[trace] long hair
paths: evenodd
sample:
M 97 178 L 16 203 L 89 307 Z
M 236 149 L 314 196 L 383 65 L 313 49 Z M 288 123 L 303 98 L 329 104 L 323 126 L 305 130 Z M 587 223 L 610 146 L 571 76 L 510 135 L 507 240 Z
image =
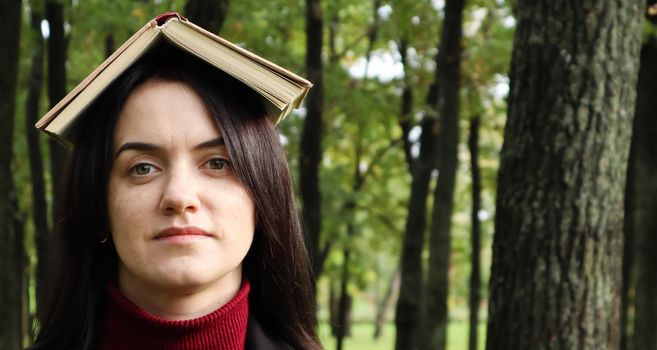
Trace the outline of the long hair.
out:
M 316 302 L 312 288 L 309 261 L 295 207 L 292 183 L 286 159 L 274 125 L 266 116 L 263 104 L 255 92 L 228 75 L 189 55 L 166 45 L 160 45 L 142 58 L 117 79 L 92 105 L 74 128 L 74 146 L 66 180 L 64 205 L 51 247 L 48 277 L 38 307 L 39 330 L 33 349 L 92 349 L 96 347 L 102 332 L 106 283 L 117 274 L 117 256 L 112 243 L 99 243 L 109 232 L 107 184 L 112 161 L 112 137 L 121 108 L 133 90 L 148 79 L 159 79 L 184 83 L 196 92 L 221 131 L 237 177 L 253 197 L 256 209 L 256 225 L 253 243 L 243 262 L 243 274 L 252 284 L 249 300 L 250 311 L 264 327 L 276 331 L 295 349 L 321 349 L 317 334 Z

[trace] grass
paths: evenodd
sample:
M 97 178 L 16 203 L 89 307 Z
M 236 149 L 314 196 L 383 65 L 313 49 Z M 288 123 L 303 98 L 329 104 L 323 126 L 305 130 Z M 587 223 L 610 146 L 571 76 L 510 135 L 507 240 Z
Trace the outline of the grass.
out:
M 356 323 L 352 325 L 352 336 L 345 339 L 343 350 L 394 350 L 395 328 L 393 323 L 387 323 L 380 338 L 375 341 L 372 336 L 374 328 L 372 323 Z M 447 350 L 467 350 L 468 344 L 468 324 L 465 322 L 454 321 L 449 323 L 448 328 L 448 339 Z M 332 350 L 336 348 L 336 341 L 330 334 L 330 328 L 328 324 L 324 322 L 321 323 L 319 331 L 321 340 L 326 350 Z M 485 323 L 478 324 L 478 349 L 484 349 L 485 341 Z

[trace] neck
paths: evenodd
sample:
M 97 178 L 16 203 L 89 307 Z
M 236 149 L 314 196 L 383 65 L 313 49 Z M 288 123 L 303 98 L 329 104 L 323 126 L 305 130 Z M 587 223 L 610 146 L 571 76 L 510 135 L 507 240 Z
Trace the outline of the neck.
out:
M 231 300 L 239 291 L 242 279 L 241 270 L 234 271 L 214 282 L 195 286 L 184 286 L 153 284 L 139 279 L 122 269 L 119 269 L 118 280 L 118 286 L 122 294 L 143 310 L 155 316 L 169 320 L 185 320 L 197 318 L 208 314 L 221 307 Z

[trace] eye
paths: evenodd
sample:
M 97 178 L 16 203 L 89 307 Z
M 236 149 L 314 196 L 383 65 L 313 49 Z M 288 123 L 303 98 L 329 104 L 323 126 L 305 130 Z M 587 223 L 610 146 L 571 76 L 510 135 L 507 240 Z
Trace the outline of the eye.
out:
M 231 164 L 226 159 L 218 158 L 213 158 L 206 162 L 206 165 L 209 169 L 214 170 L 222 170 Z
M 140 163 L 130 168 L 130 173 L 140 176 L 142 176 L 147 175 L 156 171 L 156 169 L 153 165 L 146 163 Z

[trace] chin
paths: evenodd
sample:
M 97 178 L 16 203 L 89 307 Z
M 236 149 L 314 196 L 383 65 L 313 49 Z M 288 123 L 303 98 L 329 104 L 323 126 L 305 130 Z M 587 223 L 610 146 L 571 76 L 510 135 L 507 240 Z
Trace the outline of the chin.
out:
M 161 276 L 161 278 L 156 278 L 155 283 L 163 288 L 167 289 L 180 290 L 192 290 L 200 288 L 211 283 L 212 279 L 204 276 L 201 276 L 197 273 L 186 273 L 180 274 L 181 273 L 174 275 L 170 274 Z
M 154 282 L 163 286 L 178 289 L 182 288 L 186 289 L 188 288 L 193 289 L 218 283 L 229 283 L 236 278 L 241 281 L 241 269 L 233 269 L 226 271 L 215 270 L 211 271 L 207 270 L 207 266 L 211 263 L 207 263 L 202 266 L 192 266 L 188 265 L 184 266 L 179 265 L 174 268 L 161 270 L 154 278 Z M 237 276 L 232 275 L 237 272 Z

